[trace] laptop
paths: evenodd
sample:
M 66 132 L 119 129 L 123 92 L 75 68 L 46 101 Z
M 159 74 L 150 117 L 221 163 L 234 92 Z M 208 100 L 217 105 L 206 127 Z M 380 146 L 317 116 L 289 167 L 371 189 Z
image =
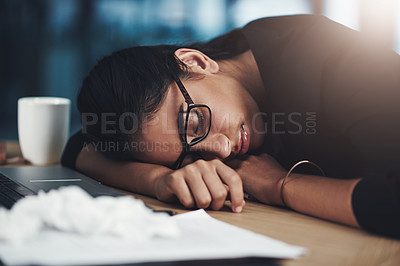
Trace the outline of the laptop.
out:
M 59 188 L 63 186 L 68 186 L 75 185 L 80 187 L 94 197 L 106 195 L 111 196 L 123 196 L 124 194 L 112 188 L 106 186 L 78 172 L 68 168 L 60 166 L 24 166 L 22 167 L 0 167 L 0 206 L 10 209 L 14 203 L 25 196 L 37 194 L 40 190 L 47 192 L 53 189 Z

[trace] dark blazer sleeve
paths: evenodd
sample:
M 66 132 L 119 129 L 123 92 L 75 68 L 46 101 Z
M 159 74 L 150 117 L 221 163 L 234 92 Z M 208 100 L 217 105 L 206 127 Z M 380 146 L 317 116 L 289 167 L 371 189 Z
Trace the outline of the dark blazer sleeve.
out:
M 87 140 L 84 134 L 83 135 L 81 131 L 77 131 L 73 136 L 71 136 L 67 143 L 62 156 L 61 161 L 61 165 L 69 168 L 76 169 L 76 160 L 78 155 L 84 146 Z
M 390 173 L 388 174 L 383 174 L 373 177 L 365 177 L 358 183 L 353 192 L 352 199 L 353 210 L 357 220 L 361 227 L 369 231 L 392 237 L 400 238 L 400 201 L 399 197 L 400 193 L 400 173 Z

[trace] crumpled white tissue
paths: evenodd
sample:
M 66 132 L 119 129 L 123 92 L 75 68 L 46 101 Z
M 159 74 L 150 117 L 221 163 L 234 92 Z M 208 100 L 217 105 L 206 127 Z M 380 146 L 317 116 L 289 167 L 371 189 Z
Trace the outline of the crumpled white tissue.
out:
M 130 241 L 146 241 L 154 237 L 160 237 L 173 238 L 179 236 L 179 230 L 174 220 L 164 213 L 155 213 L 144 205 L 142 201 L 129 196 L 118 197 L 104 196 L 94 198 L 78 186 L 69 186 L 47 192 L 39 192 L 37 196 L 29 196 L 19 201 L 9 210 L 0 207 L 0 241 L 8 241 L 15 244 L 37 237 L 42 231 L 51 230 L 78 234 L 84 236 L 111 236 Z

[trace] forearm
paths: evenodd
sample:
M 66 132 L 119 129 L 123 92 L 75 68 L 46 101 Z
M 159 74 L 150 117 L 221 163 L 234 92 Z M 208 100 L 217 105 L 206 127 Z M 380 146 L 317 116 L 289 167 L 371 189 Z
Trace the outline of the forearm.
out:
M 285 183 L 283 191 L 283 196 L 287 207 L 302 213 L 341 223 L 353 226 L 359 226 L 354 214 L 351 201 L 354 188 L 361 179 L 342 180 L 317 176 L 296 174 L 292 173 L 288 178 Z
M 149 164 L 137 162 L 126 162 L 111 160 L 99 152 L 94 151 L 93 147 L 89 145 L 80 152 L 76 161 L 76 166 L 77 170 L 95 179 L 104 184 L 122 189 L 155 197 L 154 182 L 157 177 L 164 175 L 172 170 L 168 168 L 160 165 Z
M 210 207 L 215 210 L 222 208 L 227 199 L 228 191 L 230 192 L 231 207 L 234 212 L 241 212 L 244 205 L 243 194 L 243 189 L 240 177 L 234 170 L 228 167 L 218 160 L 207 161 L 199 160 L 182 168 L 175 171 L 163 166 L 159 165 L 136 162 L 123 162 L 112 160 L 97 152 L 90 145 L 80 152 L 76 161 L 76 168 L 83 173 L 105 184 L 134 192 L 148 195 L 167 202 L 179 200 L 186 207 L 191 208 L 195 206 L 202 208 L 206 208 Z

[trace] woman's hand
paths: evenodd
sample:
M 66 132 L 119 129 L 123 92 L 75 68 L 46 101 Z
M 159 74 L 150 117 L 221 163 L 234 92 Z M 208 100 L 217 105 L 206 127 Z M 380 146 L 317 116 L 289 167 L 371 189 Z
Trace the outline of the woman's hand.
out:
M 272 157 L 266 154 L 264 154 L 257 156 L 253 156 L 253 155 L 241 157 L 240 159 L 234 159 L 227 162 L 228 165 L 235 169 L 242 179 L 245 193 L 246 192 L 261 202 L 271 205 L 282 205 L 280 193 L 281 182 L 287 171 Z
M 233 212 L 241 212 L 245 204 L 243 193 L 243 187 L 241 179 L 237 172 L 219 160 L 215 159 L 210 161 L 198 160 L 177 170 L 171 171 L 155 179 L 154 184 L 154 189 L 156 197 L 160 200 L 165 201 L 171 201 L 177 198 L 186 207 L 190 208 L 196 206 L 199 208 L 206 208 L 210 207 L 214 210 L 218 210 L 222 208 L 229 195 L 232 205 Z
M 164 166 L 139 162 L 125 162 L 112 160 L 100 153 L 91 144 L 82 149 L 77 158 L 76 166 L 79 171 L 105 184 L 126 190 L 151 196 L 163 201 L 172 201 L 178 199 L 184 206 L 188 207 L 211 208 L 217 210 L 222 208 L 227 198 L 230 198 L 233 211 L 240 212 L 244 206 L 243 189 L 241 178 L 233 169 L 218 160 L 207 161 L 201 160 L 191 163 L 178 170 L 173 170 Z

